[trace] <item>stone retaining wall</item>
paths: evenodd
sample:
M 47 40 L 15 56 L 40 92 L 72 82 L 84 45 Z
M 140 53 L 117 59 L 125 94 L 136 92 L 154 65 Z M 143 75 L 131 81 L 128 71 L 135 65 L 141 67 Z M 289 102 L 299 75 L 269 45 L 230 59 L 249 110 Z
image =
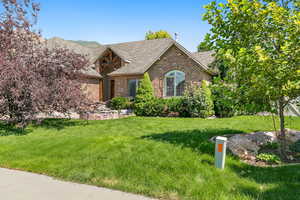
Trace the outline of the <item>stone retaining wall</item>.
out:
M 108 112 L 91 113 L 87 113 L 80 115 L 80 119 L 89 120 L 105 120 L 116 119 L 132 116 L 131 114 L 119 114 L 118 111 L 106 111 Z

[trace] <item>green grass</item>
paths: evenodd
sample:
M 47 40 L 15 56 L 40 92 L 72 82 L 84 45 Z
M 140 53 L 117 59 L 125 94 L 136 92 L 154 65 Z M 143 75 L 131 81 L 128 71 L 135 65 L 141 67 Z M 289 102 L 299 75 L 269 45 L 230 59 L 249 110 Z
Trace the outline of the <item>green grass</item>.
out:
M 226 168 L 223 172 L 214 168 L 214 145 L 207 140 L 213 136 L 237 133 L 245 133 L 262 130 L 272 130 L 272 119 L 267 117 L 254 117 L 245 116 L 223 119 L 206 119 L 152 118 L 141 118 L 135 117 L 117 120 L 101 121 L 92 121 L 88 122 L 77 120 L 47 120 L 42 125 L 36 126 L 31 125 L 24 132 L 1 125 L 0 136 L 0 167 L 20 169 L 33 172 L 45 174 L 61 179 L 100 186 L 166 199 L 225 200 L 268 199 L 300 199 L 300 165 L 289 166 L 274 168 L 263 168 L 248 166 L 232 156 L 228 156 L 226 162 Z M 300 130 L 300 118 L 288 118 L 287 127 Z

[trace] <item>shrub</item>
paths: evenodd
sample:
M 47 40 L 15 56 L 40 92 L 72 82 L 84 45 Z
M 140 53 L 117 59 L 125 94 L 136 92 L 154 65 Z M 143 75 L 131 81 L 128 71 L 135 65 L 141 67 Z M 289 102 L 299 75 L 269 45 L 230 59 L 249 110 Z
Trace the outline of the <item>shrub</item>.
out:
M 200 117 L 205 118 L 214 115 L 213 104 L 210 88 L 208 86 L 206 81 L 203 81 L 202 86 L 203 87 L 193 86 L 189 89 L 187 89 L 183 97 L 176 97 L 165 99 L 156 98 L 153 93 L 153 88 L 148 74 L 146 73 L 144 77 L 139 86 L 135 100 L 134 105 L 134 111 L 136 115 L 141 116 L 169 116 L 192 117 Z
M 280 146 L 280 144 L 276 142 L 269 142 L 265 144 L 265 146 L 264 144 L 262 148 L 276 150 L 274 149 L 278 149 Z
M 141 116 L 149 116 L 147 109 L 149 109 L 149 106 L 152 105 L 155 100 L 154 93 L 151 81 L 148 73 L 145 73 L 143 78 L 139 85 L 137 92 L 137 94 L 134 101 L 134 111 L 136 115 Z
M 219 78 L 215 78 L 212 85 L 210 87 L 212 91 L 212 96 L 214 104 L 215 114 L 220 117 L 231 117 L 237 115 L 251 115 L 255 114 L 259 112 L 276 112 L 276 110 L 272 109 L 269 100 L 264 99 L 260 96 L 256 96 L 256 100 L 250 99 L 245 95 L 243 94 L 243 90 L 239 89 L 239 91 L 236 86 L 232 84 L 229 84 Z M 255 96 L 255 94 L 252 95 Z
M 145 111 L 146 115 L 144 116 L 152 116 L 156 117 L 160 116 L 162 117 L 167 116 L 168 112 L 167 111 L 167 107 L 165 102 L 164 99 L 158 98 L 153 98 L 152 100 L 146 103 L 146 109 Z
M 132 104 L 130 101 L 130 99 L 125 97 L 116 97 L 111 100 L 109 105 L 110 107 L 111 108 L 115 110 L 128 109 L 132 108 L 131 107 L 131 103 Z
M 183 107 L 186 108 L 185 112 L 183 117 L 200 117 L 200 113 L 203 109 L 202 105 L 203 97 L 201 93 L 201 88 L 197 86 L 192 86 L 192 87 L 187 89 L 184 94 L 183 101 Z M 184 113 L 180 114 L 183 115 L 183 114 Z
M 277 155 L 268 153 L 262 153 L 258 155 L 255 157 L 259 160 L 266 162 L 270 164 L 279 164 L 281 162 L 279 157 Z
M 234 93 L 234 87 L 231 85 L 227 84 L 223 81 L 219 79 L 215 79 L 213 84 L 210 86 L 212 93 L 212 97 L 214 105 L 215 114 L 220 117 L 231 117 L 237 114 L 237 101 L 235 100 Z
M 204 99 L 203 99 L 204 101 L 203 102 L 205 109 L 203 112 L 203 117 L 207 117 L 211 116 L 215 114 L 214 110 L 214 106 L 212 98 L 212 94 L 210 88 L 208 86 L 208 82 L 204 80 L 203 79 L 201 87 L 202 91 L 202 94 Z
M 212 101 L 210 89 L 207 86 L 207 84 L 204 80 L 202 83 L 202 87 L 201 87 L 194 85 L 187 89 L 184 95 L 183 99 L 181 103 L 181 111 L 180 115 L 183 117 L 199 117 L 206 118 L 213 115 L 214 114 L 213 105 L 213 101 Z
M 170 112 L 175 112 L 180 113 L 182 110 L 182 102 L 183 98 L 181 97 L 174 97 L 170 98 L 164 99 L 164 102 L 167 107 L 169 113 Z

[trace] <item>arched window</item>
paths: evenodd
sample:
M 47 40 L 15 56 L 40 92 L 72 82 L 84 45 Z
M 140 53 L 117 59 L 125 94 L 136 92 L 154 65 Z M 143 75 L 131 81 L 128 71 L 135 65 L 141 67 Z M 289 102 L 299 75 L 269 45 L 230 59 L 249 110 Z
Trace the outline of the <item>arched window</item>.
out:
M 184 92 L 185 82 L 185 73 L 177 70 L 173 70 L 165 74 L 164 81 L 164 96 L 170 97 L 173 96 L 182 96 Z

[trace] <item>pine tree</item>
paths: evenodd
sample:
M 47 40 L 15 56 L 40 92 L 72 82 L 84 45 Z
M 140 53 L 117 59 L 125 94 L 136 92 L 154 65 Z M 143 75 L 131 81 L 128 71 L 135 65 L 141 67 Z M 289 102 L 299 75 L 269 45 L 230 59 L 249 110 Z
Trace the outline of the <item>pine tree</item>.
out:
M 143 78 L 139 85 L 135 99 L 134 107 L 135 111 L 135 114 L 139 116 L 147 116 L 147 111 L 146 107 L 149 103 L 155 99 L 153 87 L 148 73 L 145 73 Z

